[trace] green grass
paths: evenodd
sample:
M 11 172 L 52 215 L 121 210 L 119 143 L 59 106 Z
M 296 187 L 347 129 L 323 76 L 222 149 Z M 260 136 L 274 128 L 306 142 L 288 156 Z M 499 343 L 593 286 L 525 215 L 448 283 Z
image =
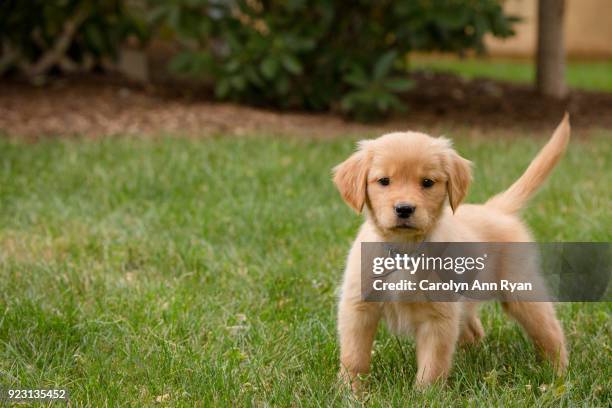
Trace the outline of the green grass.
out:
M 438 57 L 423 55 L 417 55 L 410 58 L 410 65 L 412 69 L 430 69 L 435 71 L 450 72 L 468 79 L 479 78 L 487 78 L 519 83 L 534 83 L 535 71 L 533 62 L 528 60 L 471 58 L 461 59 L 445 56 Z M 612 61 L 568 61 L 566 74 L 568 83 L 571 88 L 595 91 L 612 92 Z
M 321 406 L 357 404 L 336 382 L 338 352 L 335 323 L 336 292 L 346 254 L 360 221 L 341 201 L 330 180 L 330 168 L 351 153 L 354 140 L 340 139 L 324 141 L 256 137 L 194 140 L 174 138 L 158 139 L 54 140 L 32 144 L 0 140 L 0 383 L 5 386 L 28 388 L 68 387 L 72 400 L 86 406 L 154 406 L 158 397 L 173 406 Z M 532 346 L 515 324 L 504 318 L 497 304 L 488 304 L 482 314 L 487 336 L 481 346 L 458 351 L 449 384 L 420 393 L 412 388 L 415 374 L 414 345 L 410 339 L 397 340 L 383 329 L 376 338 L 369 398 L 364 403 L 369 406 L 408 405 L 518 406 L 538 404 L 552 406 L 609 406 L 612 396 L 611 303 L 561 304 L 559 308 L 571 351 L 569 372 L 565 378 L 555 378 L 551 369 L 535 360 Z M 611 237 L 610 132 L 605 131 L 588 142 L 572 143 L 569 153 L 525 215 L 541 241 L 609 241 Z M 476 162 L 476 178 L 469 201 L 482 200 L 515 180 L 543 142 L 523 138 L 488 141 L 458 135 L 458 150 Z

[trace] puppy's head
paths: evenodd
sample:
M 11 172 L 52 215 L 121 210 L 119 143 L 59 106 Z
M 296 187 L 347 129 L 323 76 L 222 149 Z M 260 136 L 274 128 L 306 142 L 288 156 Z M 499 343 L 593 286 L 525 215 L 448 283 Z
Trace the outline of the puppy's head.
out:
M 453 150 L 451 142 L 444 138 L 434 138 L 421 133 L 411 132 L 387 134 L 377 139 L 360 142 L 356 153 L 334 168 L 334 181 L 345 201 L 359 214 L 366 205 L 368 217 L 384 234 L 410 236 L 423 235 L 430 231 L 441 213 L 447 198 L 453 212 L 466 195 L 471 178 L 471 163 L 461 157 Z

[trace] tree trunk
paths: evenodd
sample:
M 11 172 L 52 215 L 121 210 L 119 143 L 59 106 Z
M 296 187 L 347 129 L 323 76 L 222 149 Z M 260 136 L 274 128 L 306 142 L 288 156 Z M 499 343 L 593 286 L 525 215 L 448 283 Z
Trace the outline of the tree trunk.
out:
M 537 61 L 537 87 L 539 92 L 543 95 L 556 98 L 561 99 L 567 96 L 568 90 L 565 78 L 565 64 L 564 27 L 563 23 L 565 8 L 565 0 L 539 0 L 538 11 L 538 38 Z

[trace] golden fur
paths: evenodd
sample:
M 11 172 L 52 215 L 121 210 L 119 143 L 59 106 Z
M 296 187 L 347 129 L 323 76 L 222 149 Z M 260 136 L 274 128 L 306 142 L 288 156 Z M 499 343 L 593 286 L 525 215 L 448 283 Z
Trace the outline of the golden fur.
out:
M 365 211 L 365 220 L 349 253 L 339 301 L 338 324 L 341 353 L 341 378 L 358 390 L 360 385 L 359 375 L 369 373 L 372 344 L 379 321 L 384 319 L 392 331 L 402 334 L 409 333 L 415 335 L 417 364 L 416 386 L 425 386 L 445 378 L 451 369 L 452 357 L 457 343 L 475 343 L 485 335 L 478 316 L 478 303 L 404 303 L 400 302 L 370 303 L 361 300 L 360 274 L 361 242 L 411 242 L 424 240 L 438 242 L 532 242 L 530 231 L 516 214 L 548 176 L 566 148 L 571 133 L 567 114 L 550 140 L 535 158 L 522 176 L 508 189 L 492 198 L 483 205 L 460 205 L 467 193 L 471 178 L 471 163 L 457 154 L 449 140 L 414 132 L 391 133 L 374 140 L 360 141 L 357 152 L 334 169 L 334 181 L 344 200 L 357 212 Z M 518 321 L 545 356 L 552 361 L 561 373 L 566 368 L 568 360 L 563 332 L 551 303 L 542 302 L 507 302 L 502 304 L 505 311 Z M 399 219 L 393 208 L 399 203 L 409 203 L 416 208 L 407 219 Z M 423 184 L 426 178 L 434 182 L 427 189 Z M 381 185 L 382 178 L 388 178 L 388 185 Z

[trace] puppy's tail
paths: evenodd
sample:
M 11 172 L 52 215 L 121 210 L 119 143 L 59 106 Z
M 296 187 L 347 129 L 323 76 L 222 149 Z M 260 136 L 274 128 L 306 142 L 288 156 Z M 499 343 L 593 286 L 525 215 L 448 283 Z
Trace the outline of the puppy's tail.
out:
M 549 175 L 562 156 L 569 141 L 570 133 L 569 114 L 567 112 L 563 119 L 556 129 L 553 135 L 546 145 L 540 151 L 520 178 L 511 186 L 505 191 L 498 194 L 490 199 L 486 203 L 487 206 L 494 207 L 508 213 L 515 213 L 520 210 L 543 183 Z

